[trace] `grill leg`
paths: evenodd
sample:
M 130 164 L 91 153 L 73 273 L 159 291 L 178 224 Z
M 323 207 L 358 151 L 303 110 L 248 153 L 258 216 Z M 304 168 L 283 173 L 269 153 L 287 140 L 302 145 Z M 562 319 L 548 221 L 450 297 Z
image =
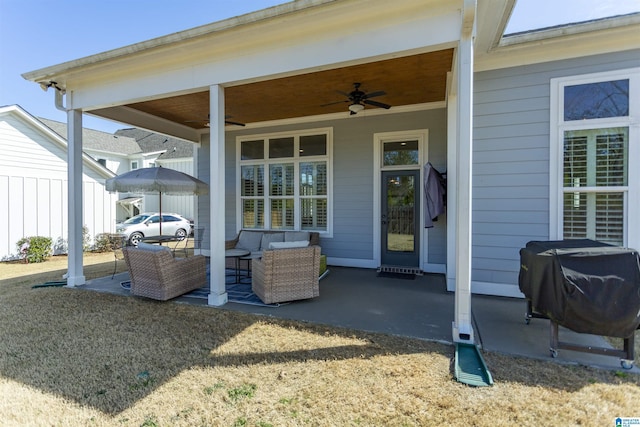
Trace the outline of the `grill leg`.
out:
M 557 357 L 558 352 L 557 352 L 559 340 L 558 335 L 558 324 L 555 322 L 550 320 L 550 349 L 551 357 L 554 357 L 553 358 Z
M 623 350 L 626 355 L 626 358 L 621 359 L 621 366 L 625 369 L 632 369 L 635 359 L 635 332 L 628 338 L 624 339 L 624 345 Z

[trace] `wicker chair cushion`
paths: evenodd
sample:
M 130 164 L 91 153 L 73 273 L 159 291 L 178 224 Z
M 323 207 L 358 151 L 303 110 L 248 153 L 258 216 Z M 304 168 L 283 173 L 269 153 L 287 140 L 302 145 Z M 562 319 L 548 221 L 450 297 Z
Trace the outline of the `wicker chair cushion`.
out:
M 262 249 L 266 249 L 270 247 L 270 243 L 275 242 L 283 242 L 285 234 L 283 233 L 264 233 L 261 240 L 261 244 L 260 248 Z
M 287 231 L 286 233 L 285 231 L 284 241 L 286 242 L 303 241 L 303 240 L 308 241 L 310 240 L 310 233 L 305 231 Z
M 144 242 L 140 242 L 137 246 L 139 250 L 140 249 L 149 251 L 156 252 L 166 251 L 171 252 L 170 248 L 167 246 L 163 246 L 145 243 Z
M 246 231 L 244 230 L 240 232 L 238 241 L 235 247 L 241 249 L 249 250 L 251 252 L 260 250 L 261 241 L 263 236 L 263 232 L 251 231 Z
M 269 246 L 269 249 L 279 249 L 300 248 L 309 246 L 309 241 L 307 240 L 303 240 L 301 241 L 279 242 L 271 242 Z

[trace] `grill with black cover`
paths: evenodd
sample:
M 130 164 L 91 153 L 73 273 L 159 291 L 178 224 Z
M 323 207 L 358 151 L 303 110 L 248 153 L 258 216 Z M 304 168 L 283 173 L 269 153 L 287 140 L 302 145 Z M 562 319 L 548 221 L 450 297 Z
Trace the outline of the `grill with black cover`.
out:
M 519 287 L 530 303 L 535 312 L 550 319 L 556 330 L 558 324 L 579 333 L 585 333 L 627 339 L 633 336 L 640 323 L 640 259 L 637 251 L 628 248 L 618 247 L 588 239 L 555 241 L 532 241 L 520 250 L 521 266 L 519 276 Z

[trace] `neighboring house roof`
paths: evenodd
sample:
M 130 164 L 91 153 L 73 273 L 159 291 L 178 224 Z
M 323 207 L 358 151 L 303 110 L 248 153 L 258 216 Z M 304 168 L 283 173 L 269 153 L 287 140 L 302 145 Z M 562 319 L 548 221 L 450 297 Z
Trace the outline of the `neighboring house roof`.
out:
M 0 116 L 12 114 L 18 117 L 29 124 L 31 126 L 48 136 L 53 142 L 61 147 L 66 151 L 68 147 L 67 139 L 45 124 L 39 119 L 33 116 L 21 107 L 18 105 L 11 105 L 7 106 L 0 106 Z M 105 178 L 110 178 L 116 175 L 83 151 L 82 155 L 84 165 L 91 168 Z
M 96 130 L 83 128 L 83 148 L 104 152 L 127 155 L 164 152 L 157 157 L 160 159 L 193 158 L 194 143 L 137 128 L 131 128 L 121 129 L 112 134 Z M 39 120 L 56 133 L 66 139 L 67 133 L 67 124 L 49 119 L 39 118 Z
M 115 135 L 108 133 L 91 129 L 83 128 L 83 148 L 90 149 L 98 151 L 128 155 L 137 154 L 142 152 L 141 148 L 134 138 L 123 136 Z M 39 118 L 39 120 L 56 133 L 66 140 L 67 136 L 67 124 L 49 119 Z
M 165 159 L 192 158 L 194 153 L 194 144 L 190 142 L 137 128 L 129 128 L 116 131 L 115 135 L 124 137 L 135 138 L 143 153 L 147 153 L 165 151 L 157 159 Z

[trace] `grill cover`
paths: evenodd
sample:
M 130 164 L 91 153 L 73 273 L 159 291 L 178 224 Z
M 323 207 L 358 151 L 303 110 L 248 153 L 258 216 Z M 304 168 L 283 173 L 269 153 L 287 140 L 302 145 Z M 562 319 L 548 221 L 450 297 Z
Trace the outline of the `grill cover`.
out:
M 638 254 L 635 250 L 612 246 L 592 240 L 580 240 L 548 241 L 532 241 L 520 250 L 521 266 L 519 276 L 519 288 L 530 301 L 535 311 L 548 317 L 559 324 L 576 332 L 623 338 L 631 336 L 640 324 L 640 267 Z

